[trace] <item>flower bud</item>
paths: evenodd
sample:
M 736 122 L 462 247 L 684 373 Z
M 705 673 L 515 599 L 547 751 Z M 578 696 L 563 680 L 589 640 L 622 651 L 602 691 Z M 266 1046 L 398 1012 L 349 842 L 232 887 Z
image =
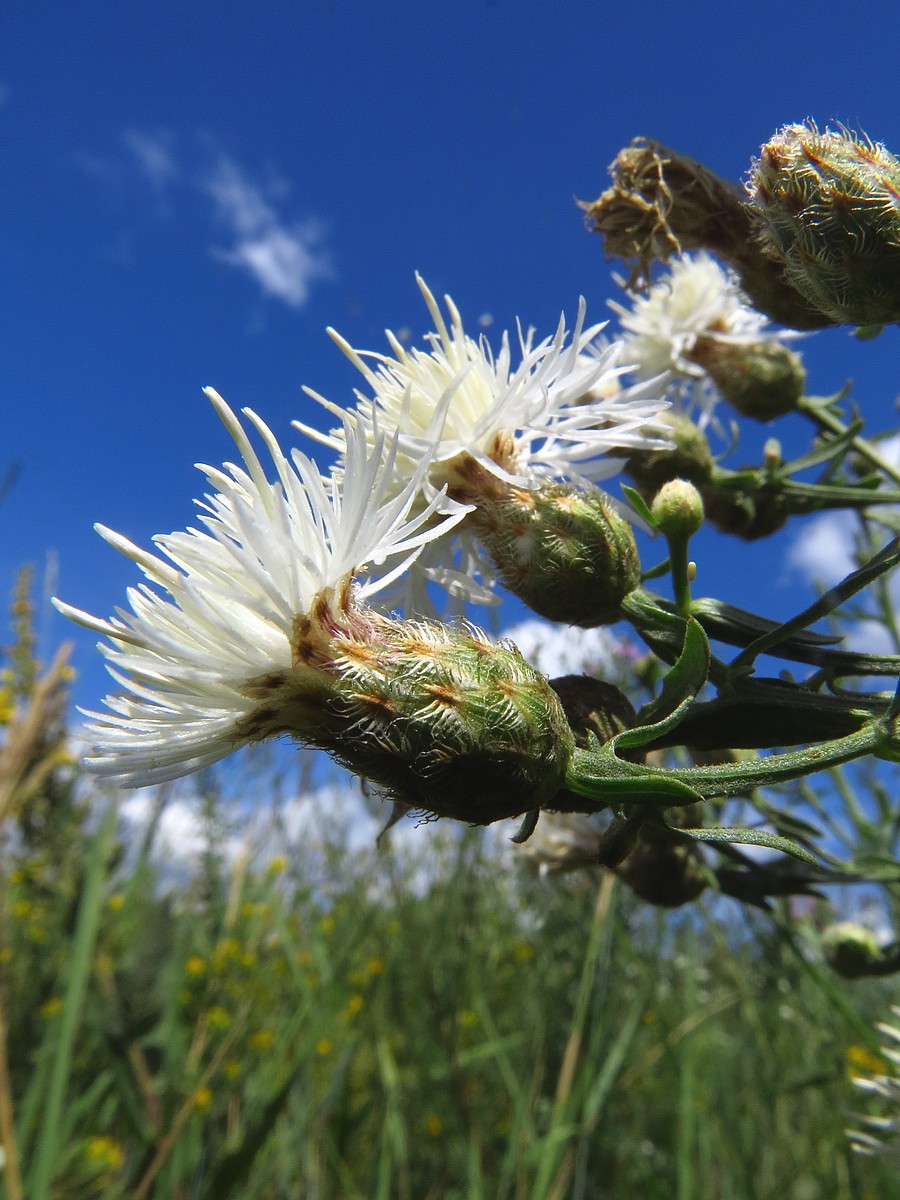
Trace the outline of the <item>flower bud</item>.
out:
M 670 431 L 674 445 L 671 450 L 643 451 L 632 453 L 627 459 L 625 469 L 641 495 L 649 502 L 664 483 L 676 478 L 686 479 L 698 485 L 707 482 L 711 477 L 714 462 L 705 433 L 687 417 L 670 410 L 661 416 L 660 421 Z
M 826 959 L 830 967 L 838 974 L 845 978 L 852 979 L 863 977 L 872 973 L 871 968 L 881 959 L 881 951 L 874 933 L 866 927 L 855 922 L 845 921 L 832 925 L 825 929 L 822 935 L 822 943 Z
M 704 521 L 704 507 L 702 498 L 696 487 L 686 480 L 674 479 L 663 485 L 655 497 L 651 505 L 651 513 L 659 529 L 666 537 L 683 539 L 691 536 L 698 531 Z
M 614 185 L 591 204 L 582 204 L 593 230 L 602 235 L 607 255 L 620 257 L 632 268 L 627 287 L 640 289 L 650 283 L 652 264 L 695 249 L 710 249 L 738 270 L 742 287 L 756 308 L 782 324 L 797 329 L 815 329 L 830 322 L 783 277 L 754 238 L 752 207 L 742 202 L 738 189 L 698 162 L 649 139 L 637 138 L 619 154 L 610 169 Z
M 782 128 L 764 145 L 747 184 L 761 248 L 782 268 L 786 281 L 833 324 L 877 325 L 900 320 L 900 161 L 879 144 L 844 130 L 820 132 L 812 122 Z
M 694 901 L 708 886 L 708 878 L 697 850 L 693 846 L 662 844 L 641 840 L 615 872 L 640 899 L 659 907 L 678 907 Z M 651 832 L 645 829 L 643 836 Z
M 733 343 L 714 337 L 699 337 L 689 357 L 703 367 L 724 397 L 740 414 L 767 422 L 794 409 L 805 391 L 806 375 L 800 356 L 772 339 L 746 344 Z
M 277 672 L 256 681 L 254 695 L 263 702 L 250 718 L 256 727 L 239 731 L 252 741 L 286 732 L 330 753 L 335 760 L 384 789 L 389 797 L 416 809 L 476 824 L 486 824 L 540 807 L 562 787 L 573 741 L 561 704 L 544 676 L 530 666 L 511 643 L 494 644 L 476 629 L 390 621 L 366 611 L 367 629 L 331 629 L 326 656 L 298 660 L 292 671 Z
M 752 493 L 735 491 L 726 487 L 709 484 L 702 488 L 706 519 L 722 532 L 735 534 L 748 542 L 769 536 L 784 526 L 791 511 L 783 495 L 774 489 L 760 489 Z
M 559 698 L 577 745 L 586 749 L 592 735 L 602 744 L 607 742 L 636 723 L 636 711 L 627 696 L 616 685 L 585 675 L 567 675 L 550 680 L 550 685 Z
M 493 488 L 492 494 L 479 497 L 476 509 L 467 520 L 491 557 L 504 584 L 538 614 L 549 620 L 588 627 L 610 623 L 619 619 L 621 601 L 640 583 L 640 562 L 632 529 L 598 489 L 579 490 L 549 482 L 534 490 L 511 486 Z

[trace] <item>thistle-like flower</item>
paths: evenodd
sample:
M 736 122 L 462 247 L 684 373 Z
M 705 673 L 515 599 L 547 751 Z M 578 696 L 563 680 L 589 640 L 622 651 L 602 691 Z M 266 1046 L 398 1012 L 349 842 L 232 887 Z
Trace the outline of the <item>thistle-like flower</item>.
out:
M 477 341 L 466 334 L 459 313 L 450 297 L 445 297 L 450 322 L 419 275 L 417 281 L 437 330 L 428 335 L 430 350 L 406 349 L 389 330 L 386 335 L 393 355 L 353 349 L 334 329 L 328 332 L 365 378 L 372 394 L 356 393 L 359 404 L 354 417 L 370 432 L 376 427 L 401 436 L 395 471 L 398 489 L 416 473 L 424 455 L 430 459 L 428 481 L 433 488 L 455 488 L 461 457 L 473 459 L 490 475 L 518 486 L 535 487 L 541 480 L 599 481 L 615 473 L 619 464 L 608 459 L 611 450 L 657 448 L 665 437 L 656 420 L 668 406 L 656 379 L 628 389 L 617 385 L 626 368 L 620 364 L 622 345 L 601 342 L 602 323 L 585 329 L 585 306 L 582 300 L 570 340 L 562 317 L 553 337 L 533 345 L 533 332 L 519 334 L 520 363 L 514 369 L 509 336 L 504 334 L 496 358 L 483 337 Z M 323 439 L 316 431 L 295 423 L 305 432 L 343 450 L 342 430 Z M 343 418 L 343 412 L 307 388 L 310 395 Z
M 862 1128 L 848 1130 L 847 1135 L 853 1150 L 862 1155 L 890 1155 L 900 1163 L 900 1027 L 881 1022 L 876 1026 L 888 1041 L 881 1048 L 882 1063 L 866 1076 L 854 1077 L 853 1082 L 860 1090 L 878 1099 L 881 1109 L 879 1115 L 860 1116 Z M 893 1007 L 891 1011 L 900 1019 L 900 1007 Z
M 296 451 L 289 461 L 260 417 L 244 410 L 272 456 L 278 482 L 270 482 L 243 428 L 224 401 L 210 389 L 208 395 L 239 448 L 245 466 L 202 467 L 215 492 L 201 502 L 203 528 L 155 538 L 165 558 L 146 552 L 101 526 L 101 536 L 140 566 L 150 583 L 129 591 L 130 609 L 104 621 L 57 601 L 59 611 L 111 640 L 102 649 L 123 692 L 106 698 L 109 714 L 88 713 L 94 748 L 87 762 L 97 772 L 132 787 L 166 781 L 215 762 L 244 744 L 285 733 L 322 750 L 411 807 L 481 823 L 527 811 L 557 791 L 565 774 L 571 738 L 561 707 L 547 682 L 509 645 L 495 645 L 476 630 L 388 620 L 367 606 L 366 600 L 408 566 L 423 546 L 463 518 L 467 509 L 437 491 L 422 505 L 420 474 L 413 474 L 399 491 L 393 486 L 397 438 L 347 423 L 345 473 L 325 481 L 312 461 Z M 362 575 L 367 565 L 394 564 L 377 578 Z
M 404 487 L 425 458 L 430 463 L 422 487 L 423 502 L 435 488 L 475 508 L 464 528 L 483 543 L 505 583 L 549 619 L 591 623 L 615 612 L 623 594 L 636 584 L 637 560 L 630 545 L 618 571 L 619 544 L 630 539 L 630 532 L 618 535 L 620 519 L 593 485 L 617 471 L 626 455 L 663 448 L 671 444 L 660 416 L 668 406 L 658 379 L 627 388 L 620 387 L 622 344 L 602 345 L 600 324 L 586 329 L 583 301 L 570 339 L 562 318 L 554 336 L 535 345 L 532 334 L 519 333 L 520 362 L 514 368 L 509 336 L 504 335 L 496 358 L 483 338 L 477 342 L 466 334 L 458 310 L 447 296 L 449 323 L 421 278 L 417 280 L 435 324 L 427 351 L 404 348 L 393 334 L 387 334 L 393 356 L 356 350 L 332 330 L 332 337 L 363 375 L 372 394 L 357 392 L 358 406 L 351 418 L 370 438 L 377 427 L 399 435 L 395 486 Z M 343 453 L 345 436 L 341 429 L 325 437 L 300 424 L 301 429 Z M 536 574 L 555 554 L 552 581 L 535 584 Z M 578 608 L 590 594 L 598 601 L 594 611 L 581 613 Z M 616 582 L 606 597 L 598 593 L 599 578 Z M 309 392 L 333 413 L 346 415 L 318 394 Z M 594 532 L 586 508 L 597 515 Z M 617 529 L 610 548 L 609 527 Z M 576 486 L 580 491 L 577 501 L 570 499 Z M 573 525 L 572 504 L 579 509 Z
M 765 419 L 791 408 L 802 393 L 805 380 L 800 362 L 783 344 L 783 340 L 799 336 L 793 331 L 774 331 L 764 316 L 749 305 L 734 276 L 704 252 L 675 259 L 668 273 L 650 288 L 647 294 L 634 298 L 630 309 L 611 302 L 624 330 L 624 357 L 635 365 L 637 379 L 646 380 L 669 372 L 684 410 L 698 410 L 698 424 L 702 430 L 709 424 L 720 396 L 724 394 L 739 410 Z
M 241 423 L 215 390 L 205 391 L 238 447 L 244 466 L 200 467 L 215 491 L 199 502 L 201 527 L 154 538 L 164 557 L 147 552 L 100 524 L 95 528 L 108 543 L 138 564 L 149 582 L 128 591 L 131 612 L 120 610 L 109 620 L 98 619 L 58 600 L 53 602 L 61 613 L 109 638 L 113 645 L 100 644 L 111 673 L 126 691 L 106 698 L 109 714 L 89 713 L 97 747 L 89 762 L 94 770 L 133 786 L 164 781 L 208 765 L 249 741 L 265 689 L 259 681 L 297 665 L 303 636 L 327 642 L 329 622 L 349 636 L 366 629 L 364 601 L 406 567 L 425 543 L 462 519 L 465 508 L 436 494 L 429 504 L 410 514 L 419 479 L 388 499 L 396 448 L 377 432 L 370 448 L 359 431 L 347 428 L 347 475 L 342 485 L 324 480 L 312 460 L 296 451 L 288 461 L 264 421 L 248 409 L 244 414 L 262 437 L 274 463 L 279 482 L 270 483 Z M 353 581 L 368 566 L 399 557 L 392 570 L 376 579 Z M 319 629 L 302 632 L 314 613 Z

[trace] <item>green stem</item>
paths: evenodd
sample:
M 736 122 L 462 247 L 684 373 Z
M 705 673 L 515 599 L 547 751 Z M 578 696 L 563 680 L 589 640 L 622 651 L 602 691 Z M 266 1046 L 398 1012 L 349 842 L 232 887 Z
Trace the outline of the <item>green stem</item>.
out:
M 669 555 L 676 610 L 680 616 L 686 617 L 690 614 L 691 606 L 690 576 L 688 555 L 689 537 L 683 537 L 668 536 Z
M 848 430 L 841 420 L 827 409 L 810 402 L 806 396 L 797 403 L 797 409 L 820 427 L 840 436 L 847 434 Z M 896 482 L 900 484 L 900 471 L 881 456 L 872 444 L 864 438 L 852 437 L 849 442 L 855 450 L 882 473 Z
M 61 1160 L 63 1148 L 60 1142 L 63 1109 L 77 1030 L 81 1015 L 91 969 L 92 955 L 100 920 L 107 865 L 114 837 L 116 816 L 115 806 L 111 805 L 108 812 L 94 837 L 88 860 L 72 945 L 65 998 L 60 1018 L 51 1076 L 43 1113 L 42 1131 L 36 1140 L 36 1157 L 29 1182 L 28 1195 L 31 1200 L 45 1200 L 51 1193 L 53 1176 Z
M 758 787 L 765 787 L 799 778 L 874 752 L 887 739 L 882 722 L 869 722 L 863 729 L 838 739 L 797 750 L 738 763 L 660 770 L 619 759 L 615 753 L 615 738 L 598 752 L 576 748 L 569 763 L 565 784 L 571 791 L 593 800 L 613 804 L 684 804 L 706 799 L 744 794 Z

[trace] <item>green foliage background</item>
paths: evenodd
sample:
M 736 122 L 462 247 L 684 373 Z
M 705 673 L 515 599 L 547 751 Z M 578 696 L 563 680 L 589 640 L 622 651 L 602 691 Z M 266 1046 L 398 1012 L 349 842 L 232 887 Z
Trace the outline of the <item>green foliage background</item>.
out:
M 232 815 L 207 774 L 202 789 L 208 843 L 192 877 L 173 888 L 155 865 L 153 825 L 138 848 L 120 845 L 113 803 L 82 776 L 67 754 L 63 665 L 42 675 L 35 661 L 25 580 L 14 602 L 15 635 L 3 678 L 5 851 L 2 863 L 0 977 L 5 1059 L 0 1065 L 0 1126 L 6 1152 L 0 1195 L 28 1200 L 150 1197 L 198 1200 L 380 1197 L 386 1200 L 657 1197 L 887 1200 L 900 1190 L 888 1160 L 854 1158 L 843 1132 L 860 1102 L 849 1077 L 884 1068 L 874 1027 L 892 995 L 887 980 L 840 981 L 822 962 L 817 935 L 828 906 L 812 901 L 749 916 L 717 896 L 669 914 L 640 905 L 615 876 L 595 870 L 545 877 L 509 867 L 482 833 L 444 825 L 419 829 L 414 862 L 387 845 L 354 852 L 336 835 L 329 845 L 286 845 L 284 855 L 258 862 L 252 846 L 235 862 L 221 851 Z

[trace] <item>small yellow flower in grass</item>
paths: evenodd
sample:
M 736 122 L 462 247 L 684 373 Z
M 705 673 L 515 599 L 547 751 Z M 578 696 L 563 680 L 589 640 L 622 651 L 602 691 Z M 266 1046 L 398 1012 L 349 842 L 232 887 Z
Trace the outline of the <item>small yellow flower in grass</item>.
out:
M 185 967 L 185 973 L 189 976 L 196 978 L 202 976 L 206 970 L 206 963 L 202 957 L 195 955 L 188 958 Z
M 112 912 L 117 912 L 121 910 L 125 903 L 125 898 L 123 894 L 119 892 L 111 894 L 107 901 L 107 908 Z
M 214 969 L 222 971 L 229 961 L 238 957 L 241 951 L 240 943 L 234 938 L 228 938 L 220 941 L 216 946 L 213 952 L 212 963 Z
M 226 1078 L 233 1081 L 238 1078 L 241 1073 L 241 1064 L 239 1060 L 235 1059 L 227 1059 L 223 1065 L 223 1072 Z
M 334 931 L 336 924 L 335 918 L 330 915 L 325 915 L 319 922 L 319 928 L 320 932 L 327 935 L 332 933 Z
M 349 973 L 348 982 L 355 987 L 363 987 L 367 980 L 367 975 L 365 971 L 361 969 L 357 969 Z
M 644 1025 L 649 1026 L 656 1024 L 657 1020 L 657 1016 L 654 1010 L 649 1010 L 644 1011 L 641 1017 L 641 1020 Z
M 288 859 L 284 856 L 279 855 L 272 858 L 267 867 L 267 873 L 271 876 L 279 875 L 285 871 L 289 865 Z
M 9 882 L 13 885 L 17 886 L 22 884 L 26 878 L 26 872 L 21 868 L 17 868 L 9 874 Z
M 387 933 L 391 936 L 396 936 L 401 930 L 401 923 L 395 919 L 391 919 L 387 925 Z
M 526 962 L 533 958 L 534 954 L 534 949 L 530 944 L 523 942 L 519 942 L 514 945 L 513 950 L 513 957 L 518 962 Z
M 5 965 L 12 961 L 13 953 L 11 947 L 6 946 L 1 948 L 0 949 L 0 964 Z
M 39 1011 L 42 1018 L 49 1020 L 58 1014 L 61 1010 L 63 1006 L 63 1002 L 61 998 L 57 997 L 51 997 L 42 1005 Z
M 370 977 L 376 977 L 382 974 L 385 967 L 384 960 L 378 956 L 372 956 L 367 961 L 365 970 Z
M 45 927 L 39 924 L 34 924 L 28 929 L 27 936 L 30 941 L 37 944 L 44 944 L 48 939 L 48 933 Z
M 114 1139 L 107 1136 L 100 1135 L 89 1137 L 85 1143 L 84 1154 L 87 1161 L 96 1167 L 113 1172 L 120 1170 L 124 1162 L 124 1153 L 120 1144 Z
M 428 1135 L 433 1138 L 439 1138 L 443 1131 L 443 1124 L 439 1115 L 430 1111 L 425 1118 L 425 1130 Z
M 474 1011 L 466 1009 L 459 1012 L 458 1017 L 459 1025 L 463 1028 L 473 1028 L 478 1022 L 478 1016 Z
M 333 1049 L 331 1041 L 326 1038 L 319 1038 L 315 1045 L 315 1051 L 318 1057 L 326 1057 L 330 1055 Z
M 26 899 L 20 899 L 13 904 L 12 911 L 14 917 L 20 919 L 24 919 L 28 917 L 32 910 L 33 905 L 31 901 Z
M 248 969 L 254 967 L 257 962 L 257 957 L 255 953 L 247 951 L 241 957 L 240 962 L 242 967 Z
M 178 994 L 179 1003 L 184 1007 L 189 1006 L 193 1001 L 194 997 L 192 992 L 188 989 L 182 989 Z
M 872 1053 L 864 1047 L 859 1045 L 850 1045 L 846 1051 L 846 1062 L 848 1078 L 854 1078 L 862 1073 L 875 1074 L 883 1074 L 888 1070 L 886 1060 L 880 1056 Z
M 227 1010 L 220 1006 L 215 1006 L 206 1011 L 205 1020 L 209 1029 L 220 1031 L 229 1028 L 232 1022 L 231 1014 Z
M 103 952 L 96 954 L 95 963 L 95 967 L 98 973 L 105 976 L 109 976 L 114 972 L 115 966 L 114 960 L 110 954 Z
M 313 961 L 312 956 L 308 951 L 300 951 L 297 956 L 297 963 L 302 966 L 307 966 L 311 965 Z
M 213 1096 L 212 1091 L 207 1087 L 198 1087 L 193 1094 L 193 1105 L 195 1110 L 201 1112 L 205 1112 L 209 1110 L 212 1104 Z
M 364 1006 L 364 997 L 358 993 L 354 993 L 349 996 L 342 1015 L 345 1020 L 351 1020 L 357 1016 L 362 1010 Z
M 272 1030 L 268 1028 L 261 1028 L 253 1033 L 248 1040 L 248 1045 L 250 1049 L 257 1050 L 263 1050 L 271 1048 L 275 1041 L 275 1036 Z

